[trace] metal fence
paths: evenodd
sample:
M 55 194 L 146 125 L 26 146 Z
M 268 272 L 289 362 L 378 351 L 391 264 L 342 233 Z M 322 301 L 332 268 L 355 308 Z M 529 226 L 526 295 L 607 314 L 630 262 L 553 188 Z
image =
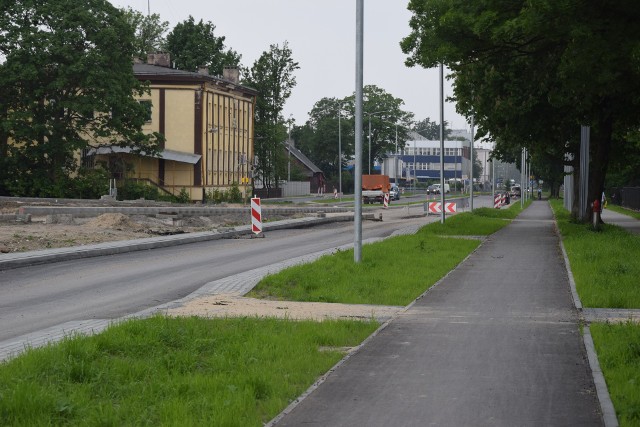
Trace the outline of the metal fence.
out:
M 623 207 L 636 210 L 640 210 L 640 187 L 622 187 L 620 188 L 612 188 L 610 202 L 614 204 L 623 206 Z

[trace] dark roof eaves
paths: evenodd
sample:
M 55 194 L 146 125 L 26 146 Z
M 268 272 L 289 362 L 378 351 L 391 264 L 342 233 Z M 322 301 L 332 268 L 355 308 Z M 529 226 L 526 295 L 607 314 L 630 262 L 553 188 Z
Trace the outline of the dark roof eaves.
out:
M 232 87 L 254 96 L 258 94 L 258 91 L 252 88 L 238 84 L 232 82 L 218 77 L 181 70 L 145 64 L 134 64 L 133 70 L 135 77 L 141 80 L 160 81 L 178 81 L 190 83 L 197 82 L 197 83 L 212 82 L 217 84 L 232 85 Z M 141 65 L 145 67 L 138 67 Z

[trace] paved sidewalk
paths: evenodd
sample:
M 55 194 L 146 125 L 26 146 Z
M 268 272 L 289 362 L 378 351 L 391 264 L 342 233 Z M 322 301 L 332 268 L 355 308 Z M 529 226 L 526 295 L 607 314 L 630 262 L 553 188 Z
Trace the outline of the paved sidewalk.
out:
M 290 406 L 273 424 L 285 426 L 315 425 L 320 426 L 595 426 L 603 424 L 595 387 L 578 324 L 578 314 L 574 307 L 554 225 L 548 203 L 536 201 L 511 224 L 491 237 L 471 256 L 420 299 L 369 340 L 296 405 Z
M 640 221 L 630 216 L 618 213 L 609 209 L 603 209 L 601 216 L 603 221 L 608 224 L 613 224 L 621 227 L 626 229 L 632 233 L 636 234 L 640 234 Z

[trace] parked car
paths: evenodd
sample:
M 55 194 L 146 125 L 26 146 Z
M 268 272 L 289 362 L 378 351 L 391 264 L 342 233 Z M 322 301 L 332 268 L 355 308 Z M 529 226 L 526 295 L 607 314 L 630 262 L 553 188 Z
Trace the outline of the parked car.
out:
M 389 192 L 389 196 L 390 200 L 400 200 L 400 190 L 396 185 L 392 185 Z

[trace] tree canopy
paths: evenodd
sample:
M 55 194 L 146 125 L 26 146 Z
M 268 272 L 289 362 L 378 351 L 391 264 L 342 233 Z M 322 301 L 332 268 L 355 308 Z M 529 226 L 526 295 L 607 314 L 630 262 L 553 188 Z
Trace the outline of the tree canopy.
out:
M 157 149 L 159 135 L 145 135 L 140 131 L 145 119 L 145 108 L 134 99 L 134 95 L 143 93 L 145 89 L 134 77 L 131 60 L 134 52 L 132 28 L 124 18 L 122 13 L 105 0 L 20 0 L 3 3 L 3 13 L 0 17 L 0 65 L 0 116 L 0 191 L 17 195 L 46 196 L 57 195 L 66 184 L 69 177 L 77 168 L 77 161 L 74 157 L 81 150 L 93 145 L 124 145 L 151 153 Z
M 580 125 L 591 125 L 591 155 L 589 199 L 594 200 L 602 192 L 612 147 L 627 145 L 624 135 L 638 126 L 640 105 L 636 95 L 640 87 L 640 28 L 636 24 L 640 15 L 640 4 L 632 2 L 613 2 L 587 3 L 583 0 L 552 0 L 526 1 L 482 0 L 471 2 L 460 0 L 410 0 L 409 8 L 413 14 L 410 21 L 411 33 L 400 44 L 408 56 L 406 64 L 433 67 L 442 62 L 448 67 L 454 80 L 454 98 L 459 112 L 468 117 L 474 115 L 479 135 L 495 140 L 499 158 L 511 161 L 521 147 L 527 147 L 531 153 L 541 159 L 548 155 L 562 163 L 565 153 L 572 153 L 577 160 Z M 574 160 L 573 165 L 579 175 L 578 163 Z
M 293 133 L 297 148 L 301 149 L 327 176 L 328 180 L 337 179 L 339 168 L 344 167 L 346 159 L 352 158 L 355 153 L 354 117 L 355 109 L 355 96 L 351 95 L 343 98 L 323 98 L 315 103 L 309 114 L 309 119 L 304 126 L 297 128 Z M 373 85 L 363 87 L 364 130 L 362 159 L 365 171 L 368 171 L 369 147 L 369 117 L 371 121 L 371 167 L 376 160 L 381 162 L 388 154 L 396 151 L 396 140 L 398 150 L 402 149 L 408 137 L 413 114 L 402 110 L 403 100 L 395 97 L 383 89 Z M 340 144 L 342 157 L 338 154 Z
M 160 15 L 155 13 L 150 15 L 146 15 L 129 7 L 123 10 L 124 17 L 134 29 L 134 50 L 136 57 L 146 61 L 147 54 L 163 51 L 166 42 L 165 35 L 169 26 L 169 21 L 161 21 Z
M 417 122 L 413 125 L 412 130 L 428 140 L 440 140 L 440 124 L 434 121 L 431 121 L 429 117 Z M 445 140 L 450 135 L 452 131 L 448 126 L 448 122 L 446 120 L 444 123 L 444 132 Z
M 285 174 L 285 163 L 283 142 L 286 136 L 286 127 L 282 112 L 285 104 L 296 84 L 294 73 L 299 67 L 298 63 L 294 61 L 291 50 L 285 40 L 281 48 L 278 44 L 273 45 L 255 61 L 243 83 L 257 90 L 259 94 L 256 104 L 255 119 L 255 131 L 254 148 L 257 159 L 255 170 L 267 189 L 277 188 L 279 181 Z
M 380 161 L 385 158 L 387 154 L 396 150 L 396 131 L 397 129 L 398 150 L 404 148 L 404 143 L 408 138 L 408 132 L 414 117 L 413 113 L 402 110 L 403 100 L 395 97 L 378 86 L 372 85 L 366 85 L 363 89 L 363 129 L 364 133 L 363 140 L 363 171 L 368 171 L 375 161 Z M 345 99 L 352 117 L 355 112 L 355 94 Z M 369 146 L 371 147 L 370 164 L 369 163 Z M 369 139 L 369 129 L 371 129 L 370 140 Z
M 187 20 L 177 24 L 166 38 L 166 48 L 171 55 L 172 60 L 178 69 L 195 72 L 200 67 L 208 67 L 210 75 L 221 76 L 225 66 L 240 66 L 241 55 L 231 49 L 227 49 L 224 43 L 225 39 L 224 35 L 219 37 L 214 34 L 215 26 L 211 21 L 203 22 L 202 18 L 197 24 L 193 17 L 189 16 Z

